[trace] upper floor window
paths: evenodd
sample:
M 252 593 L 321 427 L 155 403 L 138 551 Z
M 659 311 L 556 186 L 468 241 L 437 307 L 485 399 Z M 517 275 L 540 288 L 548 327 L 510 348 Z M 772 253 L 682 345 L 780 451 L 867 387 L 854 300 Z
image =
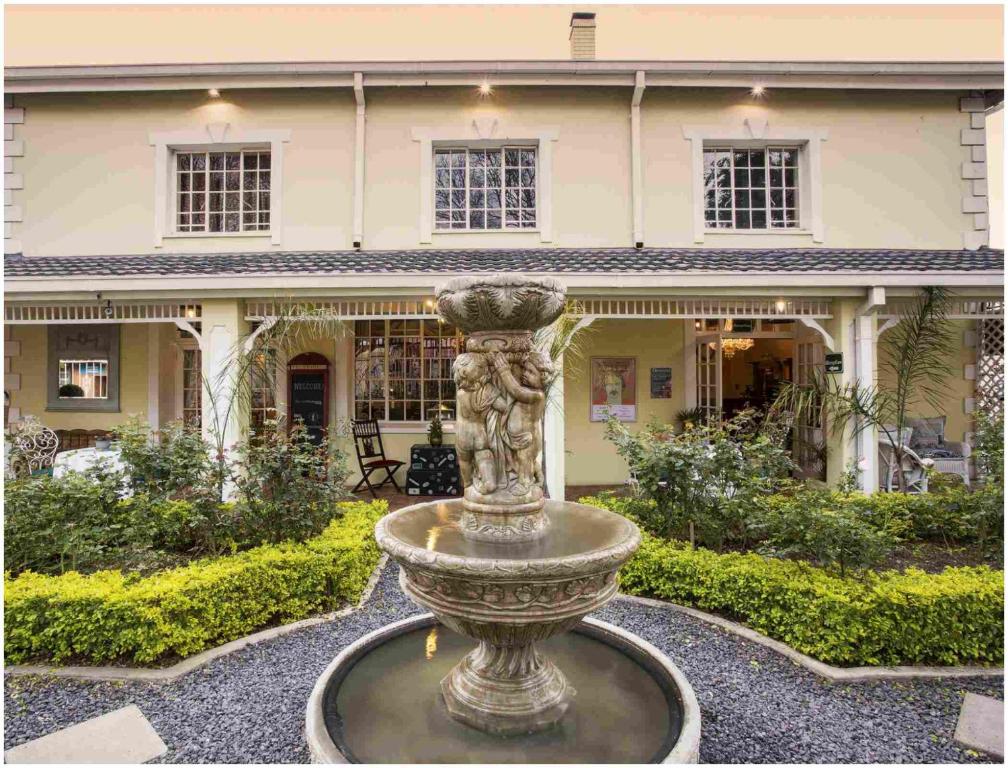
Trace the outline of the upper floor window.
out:
M 493 149 L 438 148 L 434 152 L 435 229 L 440 230 L 468 230 L 535 229 L 537 225 L 537 149 L 531 146 L 507 146 Z
M 271 151 L 257 150 L 206 152 L 179 151 L 175 153 L 176 230 L 180 232 L 229 233 L 270 231 Z
M 704 222 L 707 229 L 796 229 L 800 227 L 798 176 L 799 150 L 795 147 L 772 146 L 760 148 L 719 146 L 703 148 Z

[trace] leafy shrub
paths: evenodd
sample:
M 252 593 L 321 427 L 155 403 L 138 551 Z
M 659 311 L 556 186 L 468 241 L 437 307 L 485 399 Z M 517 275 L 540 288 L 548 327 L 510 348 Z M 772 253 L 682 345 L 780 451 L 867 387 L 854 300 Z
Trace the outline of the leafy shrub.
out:
M 380 555 L 372 534 L 375 521 L 388 510 L 385 502 L 364 503 L 339 504 L 341 517 L 329 525 L 321 535 L 301 544 L 266 545 L 232 556 L 201 561 L 140 579 L 113 570 L 85 576 L 74 572 L 52 577 L 26 572 L 15 578 L 5 576 L 5 653 L 8 664 L 41 658 L 59 662 L 74 659 L 95 663 L 124 659 L 143 664 L 169 657 L 185 657 L 274 623 L 290 622 L 358 599 Z
M 663 542 L 646 534 L 640 550 L 621 572 L 622 589 L 627 593 L 653 596 L 729 616 L 824 662 L 841 665 L 1002 663 L 1004 652 L 1004 574 L 988 568 L 947 568 L 942 574 L 929 574 L 910 568 L 904 573 L 886 572 L 863 579 L 841 579 L 816 568 L 788 561 L 767 559 L 755 554 L 720 554 L 675 542 Z
M 319 445 L 313 444 L 303 423 L 297 422 L 287 431 L 274 421 L 268 421 L 262 431 L 237 447 L 236 452 L 240 469 L 234 475 L 244 537 L 251 540 L 274 542 L 303 538 L 320 531 L 330 518 L 333 503 L 347 496 L 345 485 L 347 471 L 344 456 L 330 440 Z
M 211 446 L 203 440 L 199 432 L 186 428 L 178 421 L 165 425 L 155 439 L 151 440 L 148 425 L 138 417 L 133 417 L 115 429 L 119 435 L 122 461 L 135 493 L 144 493 L 153 499 L 172 498 L 199 498 L 210 497 L 210 501 L 221 501 L 219 470 L 211 458 Z
M 777 554 L 815 562 L 829 569 L 836 568 L 842 578 L 852 569 L 861 570 L 878 565 L 890 554 L 896 542 L 894 530 L 903 527 L 898 517 L 876 520 L 863 513 L 849 496 L 823 491 L 805 490 L 790 496 L 771 496 L 761 503 L 754 527 L 766 541 L 765 549 Z
M 789 454 L 779 439 L 755 429 L 751 412 L 744 412 L 729 422 L 701 424 L 676 435 L 668 425 L 651 424 L 634 434 L 613 418 L 607 424 L 606 437 L 616 445 L 617 451 L 627 462 L 637 479 L 641 492 L 654 502 L 654 506 L 641 506 L 638 511 L 642 527 L 661 537 L 687 536 L 692 522 L 696 538 L 703 544 L 719 550 L 729 543 L 745 544 L 748 539 L 751 512 L 757 499 L 784 486 L 793 467 Z
M 123 476 L 102 464 L 93 469 L 87 477 L 73 472 L 58 480 L 46 475 L 9 480 L 4 487 L 4 548 L 5 568 L 16 573 L 28 569 L 44 572 L 60 573 L 69 570 L 88 569 L 112 559 L 122 558 L 128 548 L 145 545 L 142 539 L 131 527 L 129 511 L 120 504 L 119 495 L 123 482 Z
M 977 417 L 975 440 L 976 446 L 975 457 L 976 467 L 987 485 L 999 488 L 1003 495 L 1004 483 L 1004 412 L 999 410 L 994 416 L 980 410 Z

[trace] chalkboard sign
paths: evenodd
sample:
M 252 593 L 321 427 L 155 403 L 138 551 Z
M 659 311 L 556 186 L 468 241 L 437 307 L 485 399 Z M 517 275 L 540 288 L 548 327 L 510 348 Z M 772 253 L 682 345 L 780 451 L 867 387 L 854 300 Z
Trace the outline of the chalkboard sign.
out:
M 650 371 L 650 387 L 652 399 L 670 399 L 672 396 L 672 371 L 671 367 L 653 367 Z
M 302 420 L 307 429 L 309 437 L 317 444 L 322 444 L 326 422 L 326 373 L 322 371 L 311 371 L 309 372 L 292 372 L 290 378 L 290 402 L 292 420 Z

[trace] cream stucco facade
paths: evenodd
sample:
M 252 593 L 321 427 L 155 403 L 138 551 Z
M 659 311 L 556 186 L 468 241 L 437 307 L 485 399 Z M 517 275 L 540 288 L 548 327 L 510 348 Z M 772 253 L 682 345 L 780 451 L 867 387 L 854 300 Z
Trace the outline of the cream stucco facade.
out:
M 328 307 L 347 332 L 303 344 L 329 361 L 326 409 L 332 430 L 355 416 L 354 320 L 430 319 L 427 305 L 439 285 L 457 273 L 509 270 L 557 276 L 586 310 L 583 355 L 565 359 L 562 403 L 547 428 L 548 468 L 571 485 L 617 484 L 627 480 L 627 469 L 590 415 L 590 358 L 631 357 L 636 364 L 636 424 L 673 421 L 677 411 L 697 405 L 697 323 L 728 318 L 789 321 L 791 337 L 775 340 L 774 357 L 795 367 L 799 342 L 820 366 L 826 351 L 843 355 L 843 381 L 876 381 L 878 335 L 902 302 L 928 284 L 954 291 L 957 350 L 946 412 L 948 438 L 961 441 L 972 429 L 980 323 L 1003 321 L 1003 256 L 989 250 L 991 223 L 987 168 L 1001 162 L 985 131 L 1003 91 L 1003 65 L 971 51 L 952 62 L 897 61 L 877 54 L 873 63 L 836 55 L 833 60 L 668 61 L 655 52 L 655 29 L 640 39 L 642 60 L 631 60 L 599 17 L 598 50 L 607 60 L 563 60 L 537 37 L 522 44 L 543 58 L 448 62 L 410 59 L 405 46 L 382 60 L 271 62 L 225 55 L 203 64 L 85 61 L 69 46 L 65 67 L 50 67 L 18 39 L 5 76 L 5 373 L 13 423 L 30 414 L 55 429 L 110 429 L 131 414 L 143 414 L 155 428 L 181 416 L 183 349 L 198 350 L 204 380 L 218 382 L 230 354 L 256 328 L 276 317 L 268 307 L 306 301 Z M 435 227 L 434 152 L 443 148 L 488 149 L 516 146 L 535 149 L 535 227 L 454 232 Z M 175 153 L 243 150 L 271 152 L 268 230 L 197 234 L 176 231 Z M 796 228 L 707 230 L 704 217 L 703 150 L 723 147 L 760 151 L 783 146 L 796 152 Z M 48 326 L 119 324 L 119 411 L 50 410 L 52 378 Z M 826 481 L 836 482 L 849 460 L 861 457 L 866 488 L 873 484 L 873 436 L 857 440 L 827 436 Z M 382 423 L 389 454 L 401 458 L 425 436 L 423 421 Z M 743 399 L 751 360 L 741 358 L 720 375 L 724 399 Z M 615 19 L 648 19 L 667 30 L 673 11 L 609 9 Z M 650 371 L 671 368 L 670 397 L 651 397 Z M 19 11 L 12 16 L 28 40 L 46 13 Z M 917 30 L 948 28 L 949 10 L 920 16 Z M 217 405 L 203 398 L 202 428 L 211 430 Z M 286 378 L 280 374 L 274 401 L 286 416 Z M 227 443 L 240 438 L 242 423 L 228 425 Z M 351 27 L 369 12 L 357 8 L 346 16 Z M 318 11 L 320 29 L 332 19 Z

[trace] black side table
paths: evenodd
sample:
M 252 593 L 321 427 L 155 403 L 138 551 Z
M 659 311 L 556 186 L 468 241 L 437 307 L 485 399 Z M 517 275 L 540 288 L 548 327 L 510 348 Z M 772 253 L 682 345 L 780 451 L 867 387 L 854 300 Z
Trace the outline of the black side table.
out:
M 409 468 L 407 473 L 406 490 L 407 495 L 424 496 L 460 496 L 463 492 L 456 451 L 452 445 L 433 446 L 428 444 L 416 444 L 411 447 Z

